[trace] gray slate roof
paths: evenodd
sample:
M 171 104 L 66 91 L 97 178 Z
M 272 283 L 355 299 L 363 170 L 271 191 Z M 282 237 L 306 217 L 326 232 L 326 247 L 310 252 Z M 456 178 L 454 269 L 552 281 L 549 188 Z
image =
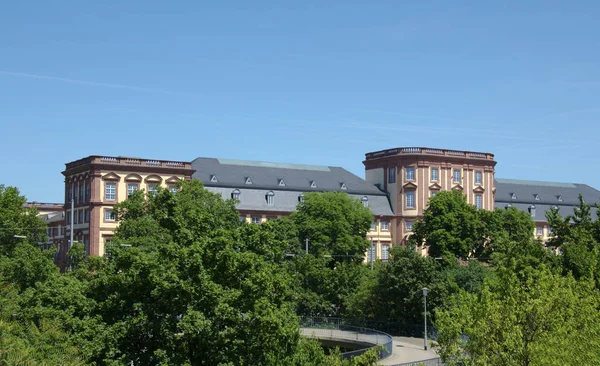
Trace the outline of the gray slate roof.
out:
M 318 192 L 327 191 L 344 192 L 360 199 L 364 196 L 368 197 L 370 210 L 376 215 L 393 216 L 391 208 L 387 195 L 376 187 L 341 167 L 317 166 L 304 165 L 210 158 L 201 157 L 192 161 L 192 169 L 196 170 L 192 177 L 201 180 L 207 189 L 220 194 L 226 199 L 231 198 L 232 191 L 237 188 L 240 192 L 240 202 L 237 207 L 240 210 L 248 210 L 282 212 L 293 212 L 298 204 L 298 197 L 301 193 L 314 191 Z M 274 194 L 274 205 L 267 205 L 266 195 L 271 190 Z M 313 181 L 317 188 L 310 188 Z M 252 184 L 245 184 L 249 178 Z M 284 186 L 280 185 L 283 179 Z M 347 189 L 342 189 L 343 184 Z
M 504 208 L 509 204 L 523 211 L 528 211 L 529 207 L 534 205 L 536 209 L 536 215 L 532 218 L 537 222 L 546 222 L 545 215 L 551 208 L 555 206 L 559 207 L 559 211 L 564 217 L 573 214 L 573 207 L 579 206 L 579 194 L 582 194 L 585 202 L 593 206 L 594 203 L 600 203 L 600 192 L 589 185 L 573 183 L 546 182 L 521 180 L 503 179 L 497 178 L 495 181 L 496 190 L 495 199 L 495 207 L 500 208 Z M 597 216 L 596 209 L 592 207 L 592 216 L 595 220 Z M 563 201 L 558 200 L 559 195 Z M 514 200 L 512 197 L 513 193 L 515 196 Z

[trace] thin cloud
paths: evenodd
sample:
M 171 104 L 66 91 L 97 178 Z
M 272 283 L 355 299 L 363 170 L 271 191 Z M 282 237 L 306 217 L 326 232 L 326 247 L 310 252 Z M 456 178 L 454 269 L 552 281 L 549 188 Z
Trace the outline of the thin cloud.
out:
M 117 89 L 129 90 L 148 93 L 153 93 L 199 97 L 200 95 L 196 94 L 160 89 L 141 87 L 129 85 L 98 82 L 85 80 L 67 78 L 52 76 L 18 72 L 0 71 L 0 75 L 6 76 L 26 78 L 42 80 L 56 81 L 66 83 L 84 85 L 96 87 L 110 88 Z

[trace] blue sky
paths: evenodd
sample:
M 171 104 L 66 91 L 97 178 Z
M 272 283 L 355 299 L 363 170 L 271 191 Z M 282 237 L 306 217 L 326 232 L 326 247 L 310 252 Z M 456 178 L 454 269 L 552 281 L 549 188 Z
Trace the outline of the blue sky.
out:
M 600 188 L 598 162 L 600 100 L 600 1 L 375 1 L 218 1 L 95 1 L 7 1 L 0 12 L 0 153 L 3 157 L 0 183 L 16 186 L 32 201 L 62 201 L 64 164 L 88 155 L 132 156 L 186 161 L 202 156 L 342 166 L 363 177 L 362 161 L 366 152 L 401 146 L 423 146 L 495 152 L 498 178 L 583 182 Z

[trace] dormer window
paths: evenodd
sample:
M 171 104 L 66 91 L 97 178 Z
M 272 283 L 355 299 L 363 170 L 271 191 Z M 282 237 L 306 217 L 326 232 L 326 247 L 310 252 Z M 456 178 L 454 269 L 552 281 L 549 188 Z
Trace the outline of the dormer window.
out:
M 345 183 L 343 181 L 340 185 L 342 190 L 347 190 L 347 187 Z
M 531 205 L 530 207 L 529 205 L 529 212 L 531 215 L 531 217 L 535 217 L 536 215 L 536 207 L 535 205 Z
M 271 191 L 269 191 L 266 195 L 266 201 L 267 205 L 273 205 L 274 203 L 274 193 Z
M 555 206 L 553 206 L 555 210 L 559 210 L 559 208 L 556 204 Z
M 541 200 L 540 199 L 539 194 L 534 194 L 534 199 L 537 201 Z
M 311 181 L 310 183 L 310 187 L 313 188 L 317 188 L 317 186 L 315 181 Z
M 245 180 L 245 184 L 249 185 L 253 184 L 252 183 L 251 177 L 246 177 Z
M 279 186 L 284 187 L 286 185 L 283 179 L 279 179 L 278 184 Z
M 510 204 L 505 205 L 505 209 L 509 209 L 511 206 L 512 208 L 512 204 L 508 203 Z
M 298 197 L 298 202 L 304 202 L 304 195 L 302 192 Z
M 367 196 L 363 196 L 361 199 L 362 202 L 364 207 L 368 207 L 369 205 L 369 201 Z
M 232 191 L 231 195 L 232 199 L 239 200 L 240 196 L 240 191 L 237 189 L 236 189 Z
M 214 183 L 218 183 L 218 179 L 217 179 L 216 175 L 211 175 L 210 178 L 210 182 Z
M 511 197 L 511 199 L 516 200 L 517 199 L 517 195 L 514 193 L 510 193 Z
M 558 194 L 557 199 L 559 202 L 563 202 L 563 199 L 561 195 L 559 195 Z

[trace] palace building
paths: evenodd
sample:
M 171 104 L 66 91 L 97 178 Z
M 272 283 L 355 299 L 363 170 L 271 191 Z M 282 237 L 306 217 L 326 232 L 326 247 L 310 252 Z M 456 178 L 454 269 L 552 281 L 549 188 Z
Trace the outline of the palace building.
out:
M 419 147 L 403 147 L 367 153 L 364 161 L 366 180 L 389 194 L 391 204 L 394 215 L 394 244 L 404 244 L 411 233 L 413 223 L 423 216 L 423 211 L 427 208 L 429 198 L 435 196 L 439 191 L 460 190 L 465 194 L 467 202 L 482 209 L 494 210 L 494 194 L 495 190 L 494 173 L 495 162 L 494 155 L 489 153 L 438 149 Z
M 59 246 L 58 262 L 64 263 L 69 245 L 71 221 L 73 224 L 74 240 L 84 244 L 88 255 L 104 255 L 106 245 L 113 237 L 117 223 L 112 214 L 112 208 L 116 203 L 124 201 L 130 193 L 142 189 L 151 195 L 159 186 L 175 190 L 179 180 L 200 179 L 207 190 L 220 194 L 225 199 L 236 199 L 241 221 L 257 224 L 288 215 L 294 211 L 306 192 L 343 192 L 355 198 L 371 210 L 375 218 L 366 237 L 373 242 L 373 251 L 369 250 L 366 257 L 387 260 L 391 246 L 405 244 L 415 220 L 421 218 L 430 198 L 444 190 L 459 190 L 465 194 L 467 202 L 481 209 L 489 210 L 513 206 L 530 213 L 536 224 L 535 235 L 545 241 L 552 236 L 544 215 L 552 207 L 557 207 L 563 216 L 573 214 L 573 207 L 578 205 L 579 193 L 590 204 L 600 202 L 600 191 L 584 184 L 542 182 L 496 179 L 494 175 L 496 162 L 492 153 L 438 149 L 421 147 L 403 147 L 367 153 L 363 162 L 365 169 L 365 180 L 340 167 L 279 163 L 200 157 L 188 162 L 121 157 L 91 156 L 65 164 L 65 205 L 29 203 L 39 208 L 49 225 L 49 243 Z M 71 211 L 71 199 L 75 207 Z
M 150 194 L 160 186 L 173 189 L 180 179 L 191 179 L 193 171 L 190 162 L 180 162 L 164 160 L 154 160 L 125 157 L 91 156 L 66 164 L 66 169 L 62 172 L 65 177 L 65 202 L 64 206 L 66 231 L 63 236 L 68 244 L 70 237 L 70 226 L 73 221 L 74 241 L 84 243 L 87 255 L 101 256 L 105 254 L 105 246 L 112 238 L 117 225 L 112 214 L 112 208 L 116 203 L 126 200 L 129 194 L 137 190 L 143 189 Z M 73 200 L 74 210 L 71 210 L 71 200 Z M 64 253 L 61 258 L 65 258 Z

